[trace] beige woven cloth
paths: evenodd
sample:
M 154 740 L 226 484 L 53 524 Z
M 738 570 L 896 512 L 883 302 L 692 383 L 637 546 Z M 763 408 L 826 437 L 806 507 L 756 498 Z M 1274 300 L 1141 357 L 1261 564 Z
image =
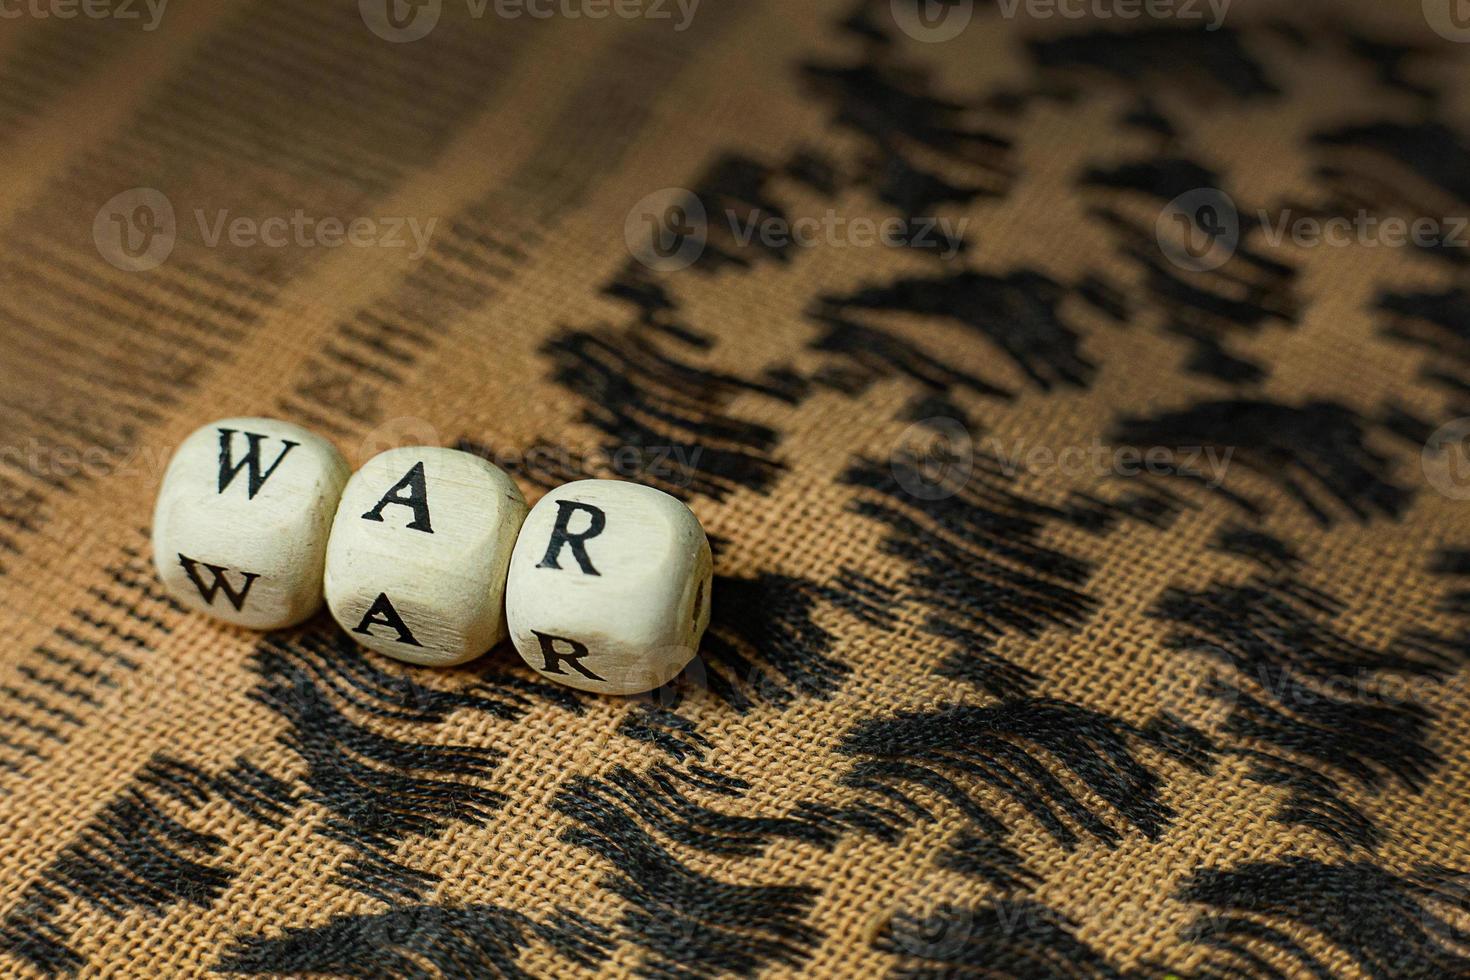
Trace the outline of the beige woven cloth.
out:
M 1470 974 L 1469 484 L 1460 468 L 1470 396 L 1470 308 L 1461 215 L 1470 215 L 1470 62 L 1451 3 L 1234 3 L 1216 30 L 1203 2 L 1130 20 L 1126 1 L 1074 5 L 873 3 L 421 4 L 176 1 L 172 4 L 16 5 L 0 36 L 0 221 L 0 827 L 0 974 L 654 975 L 1441 976 Z M 242 413 L 285 417 L 331 436 L 354 464 L 393 444 L 457 445 L 506 465 L 531 498 L 576 475 L 625 476 L 680 494 L 716 540 L 715 621 L 698 662 L 672 687 L 640 700 L 582 696 L 542 683 L 507 646 L 461 669 L 418 670 L 357 650 L 326 619 L 264 637 L 182 613 L 152 581 L 146 521 L 169 448 L 208 420 Z

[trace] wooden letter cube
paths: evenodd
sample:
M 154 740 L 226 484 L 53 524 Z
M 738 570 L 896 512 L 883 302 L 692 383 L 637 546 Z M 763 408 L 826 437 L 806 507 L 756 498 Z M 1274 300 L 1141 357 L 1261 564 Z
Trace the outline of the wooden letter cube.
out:
M 261 630 L 290 626 L 308 617 L 321 606 L 323 564 L 331 522 L 351 468 L 329 442 L 296 425 L 264 418 L 229 418 L 204 427 L 189 435 L 171 458 L 159 492 L 152 527 L 154 559 L 161 582 L 180 603 L 237 625 Z
M 709 543 L 697 517 L 678 499 L 650 487 L 617 481 L 587 480 L 560 486 L 537 503 L 526 520 L 512 556 L 507 591 L 507 618 L 512 640 L 523 659 L 546 678 L 581 690 L 618 695 L 636 694 L 655 689 L 673 679 L 695 655 L 710 615 L 712 564 Z
M 509 475 L 477 456 L 434 446 L 392 449 L 371 459 L 352 477 L 342 495 L 327 551 L 325 586 L 328 605 L 336 621 L 363 646 L 405 662 L 446 667 L 480 656 L 505 637 L 504 594 L 510 553 L 528 509 L 525 499 Z

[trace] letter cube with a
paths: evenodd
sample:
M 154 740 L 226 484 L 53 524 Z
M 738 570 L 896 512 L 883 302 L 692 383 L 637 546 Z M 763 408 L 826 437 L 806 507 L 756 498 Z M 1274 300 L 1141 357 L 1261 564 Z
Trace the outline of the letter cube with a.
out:
M 155 567 L 167 591 L 184 605 L 240 626 L 266 630 L 292 625 L 310 616 L 322 604 L 322 573 L 330 526 L 350 468 L 331 443 L 296 425 L 266 418 L 230 418 L 205 426 L 187 437 L 172 457 L 159 490 L 152 530 Z
M 436 446 L 392 449 L 373 458 L 353 475 L 342 495 L 327 551 L 325 586 L 328 606 L 337 622 L 364 647 L 410 663 L 437 666 L 459 665 L 484 653 L 505 637 L 504 592 L 511 550 L 528 509 L 524 497 L 508 474 L 477 456 Z
M 708 540 L 696 516 L 678 499 L 653 488 L 619 481 L 587 480 L 558 487 L 539 501 L 525 521 L 512 556 L 507 591 L 507 618 L 512 640 L 524 660 L 545 677 L 571 687 L 599 693 L 627 695 L 653 690 L 675 677 L 694 656 L 710 618 L 712 563 Z

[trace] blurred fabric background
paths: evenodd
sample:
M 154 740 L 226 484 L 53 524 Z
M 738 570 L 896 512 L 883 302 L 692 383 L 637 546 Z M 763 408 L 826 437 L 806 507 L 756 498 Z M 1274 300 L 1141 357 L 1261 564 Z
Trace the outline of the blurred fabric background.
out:
M 0 628 L 0 973 L 138 976 L 307 972 L 348 976 L 1445 976 L 1470 974 L 1470 628 L 1470 291 L 1470 10 L 1445 2 L 731 2 L 262 2 L 20 0 L 0 7 Z M 529 497 L 582 475 L 636 479 L 686 499 L 715 541 L 714 622 L 697 662 L 670 687 L 638 699 L 589 697 L 544 683 L 506 646 L 461 669 L 418 670 L 357 649 L 323 616 L 296 631 L 257 636 L 181 612 L 153 582 L 146 525 L 170 447 L 208 420 L 249 413 L 295 420 L 333 439 L 355 465 L 391 445 L 444 444 L 480 454 L 512 471 Z

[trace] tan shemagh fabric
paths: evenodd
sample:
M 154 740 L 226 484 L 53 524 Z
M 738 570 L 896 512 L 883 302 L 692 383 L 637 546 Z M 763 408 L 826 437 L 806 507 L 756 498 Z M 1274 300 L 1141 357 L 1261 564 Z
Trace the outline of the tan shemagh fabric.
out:
M 72 19 L 32 4 L 0 32 L 0 213 L 7 245 L 0 257 L 0 970 L 7 975 L 539 975 L 1446 976 L 1470 972 L 1466 629 L 1470 536 L 1462 453 L 1470 363 L 1463 220 L 1470 211 L 1467 50 L 1451 3 L 1235 3 L 1216 30 L 1207 4 L 1134 20 L 1127 5 L 949 4 L 774 2 L 566 6 L 540 18 L 515 5 L 231 2 L 92 6 Z M 643 699 L 582 696 L 542 681 L 506 646 L 461 669 L 417 670 L 358 650 L 323 616 L 296 630 L 258 636 L 181 612 L 152 581 L 146 522 L 169 447 L 209 420 L 243 413 L 289 418 L 333 438 L 355 465 L 389 445 L 455 445 L 506 465 L 530 496 L 580 475 L 635 478 L 685 498 L 717 543 L 714 622 L 699 658 L 676 684 Z M 1385 221 L 1432 217 L 1418 246 Z M 333 247 L 332 221 L 356 227 L 359 243 Z

